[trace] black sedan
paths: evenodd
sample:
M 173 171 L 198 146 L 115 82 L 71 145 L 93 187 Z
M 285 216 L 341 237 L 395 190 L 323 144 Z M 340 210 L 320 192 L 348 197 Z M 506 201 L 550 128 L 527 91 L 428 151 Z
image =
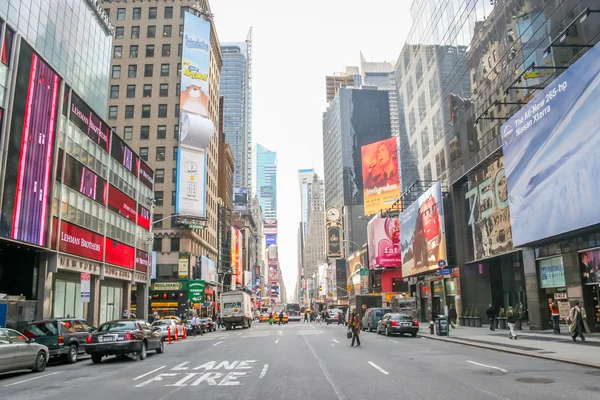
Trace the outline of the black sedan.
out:
M 154 350 L 159 354 L 164 352 L 164 343 L 163 338 L 159 330 L 150 326 L 149 324 L 142 320 L 125 319 L 107 322 L 103 324 L 94 332 L 88 335 L 86 342 L 86 353 L 90 354 L 92 359 L 93 363 L 100 363 L 103 356 L 115 355 L 120 358 L 125 358 L 130 355 L 134 355 L 141 360 L 145 359 L 149 350 Z
M 410 334 L 415 338 L 419 330 L 419 323 L 417 319 L 413 319 L 410 315 L 401 313 L 386 313 L 378 323 L 377 328 L 377 334 L 385 333 L 387 337 L 397 333 L 403 335 L 406 333 Z

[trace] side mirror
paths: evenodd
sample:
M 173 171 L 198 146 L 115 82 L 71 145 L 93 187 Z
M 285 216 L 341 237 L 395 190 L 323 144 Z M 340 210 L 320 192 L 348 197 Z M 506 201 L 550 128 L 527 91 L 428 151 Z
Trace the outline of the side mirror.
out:
M 158 326 L 154 326 L 156 327 L 153 327 L 153 331 L 159 331 L 162 329 Z
M 28 343 L 31 343 L 29 344 L 34 343 L 35 343 L 35 339 L 33 338 L 29 338 Z

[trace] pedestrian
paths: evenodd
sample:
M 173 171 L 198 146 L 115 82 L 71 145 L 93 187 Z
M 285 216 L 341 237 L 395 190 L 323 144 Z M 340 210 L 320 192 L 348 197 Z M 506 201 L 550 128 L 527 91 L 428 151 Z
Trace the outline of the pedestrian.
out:
M 489 320 L 490 324 L 490 329 L 491 331 L 495 331 L 495 330 L 496 310 L 493 307 L 491 303 L 486 311 L 486 314 Z
M 280 311 L 279 315 L 279 319 L 278 324 L 281 325 L 282 325 L 284 321 L 283 322 L 284 315 L 283 311 Z
M 360 334 L 361 330 L 360 327 L 361 321 L 360 316 L 354 308 L 352 315 L 350 324 L 352 328 L 352 334 L 353 334 L 352 338 L 351 347 L 353 347 L 356 341 L 358 347 L 359 345 L 360 347 Z
M 551 306 L 551 310 L 553 327 L 554 334 L 560 334 L 560 316 L 558 302 L 557 300 L 554 300 Z
M 448 313 L 449 319 L 450 324 L 452 329 L 455 329 L 456 327 L 457 313 L 455 307 L 454 309 L 454 305 L 450 305 L 450 308 Z
M 436 311 L 433 309 L 431 309 L 429 314 L 430 318 L 429 329 L 430 327 L 430 334 L 432 334 L 434 333 L 435 321 L 438 317 Z
M 582 342 L 585 342 L 585 338 L 584 333 L 590 331 L 587 325 L 586 317 L 586 311 L 581 306 L 581 301 L 576 301 L 574 307 L 570 310 L 570 314 L 569 321 L 570 319 L 569 331 L 572 335 L 573 341 L 576 341 L 577 336 L 581 336 Z
M 326 322 L 327 324 L 328 325 L 329 325 L 328 316 L 328 314 L 325 308 L 324 310 L 323 308 L 322 313 L 322 320 Z
M 305 311 L 304 316 L 304 322 L 309 322 L 309 315 L 308 311 Z
M 508 335 L 509 339 L 517 339 L 517 336 L 514 329 L 515 328 L 515 324 L 517 321 L 517 316 L 512 306 L 509 306 L 509 308 L 507 314 L 506 313 L 507 322 L 510 331 Z
M 338 314 L 338 325 L 343 324 L 344 324 L 344 315 L 342 311 L 339 311 Z

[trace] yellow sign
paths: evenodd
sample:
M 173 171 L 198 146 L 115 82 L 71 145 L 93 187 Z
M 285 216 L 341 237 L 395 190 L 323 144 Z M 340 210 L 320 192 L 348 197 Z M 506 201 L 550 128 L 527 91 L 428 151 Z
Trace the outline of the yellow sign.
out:
M 158 307 L 156 308 L 167 307 L 171 308 L 174 307 L 178 307 L 178 302 L 152 302 L 151 307 Z
M 182 289 L 183 285 L 179 282 L 157 282 L 152 284 L 152 289 L 156 291 L 177 291 Z
M 352 285 L 348 284 L 346 287 L 346 288 L 349 292 L 353 287 Z

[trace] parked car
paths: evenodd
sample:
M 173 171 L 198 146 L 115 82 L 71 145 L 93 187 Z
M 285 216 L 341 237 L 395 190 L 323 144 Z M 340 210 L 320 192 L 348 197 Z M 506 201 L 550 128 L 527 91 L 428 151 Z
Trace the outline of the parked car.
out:
M 35 372 L 41 372 L 45 370 L 49 357 L 49 351 L 47 347 L 38 343 L 15 330 L 4 328 L 0 328 L 0 372 L 12 372 L 24 369 L 30 369 Z
M 163 338 L 167 338 L 169 330 L 168 329 L 170 326 L 170 332 L 172 339 L 175 335 L 176 331 L 179 337 L 183 335 L 183 325 L 179 324 L 176 319 L 165 319 L 163 320 L 158 320 L 153 322 L 151 326 L 154 328 L 161 328 L 156 330 L 161 334 Z
M 45 346 L 49 349 L 50 358 L 55 359 L 61 358 L 66 363 L 71 364 L 77 362 L 78 358 L 80 354 L 85 354 L 86 339 L 89 333 L 95 329 L 84 320 L 73 318 L 60 318 L 58 319 L 52 319 L 36 321 L 29 323 L 25 328 L 23 333 L 27 338 L 34 339 L 38 343 Z
M 212 331 L 216 331 L 216 322 L 213 321 L 212 318 L 208 317 L 204 317 L 200 319 L 201 321 L 201 328 L 204 333 L 206 333 Z
M 328 312 L 327 318 L 326 320 L 327 324 L 336 323 L 340 322 L 339 321 L 339 313 L 343 311 L 340 309 L 330 309 L 326 311 Z
M 95 331 L 87 336 L 86 344 L 86 352 L 91 355 L 92 363 L 100 363 L 104 356 L 115 355 L 120 358 L 124 358 L 130 355 L 134 355 L 141 360 L 147 359 L 147 351 L 155 350 L 158 355 L 164 352 L 164 339 L 160 332 L 159 327 L 153 327 L 142 320 L 122 319 L 124 320 L 116 320 L 104 323 Z
M 398 333 L 402 335 L 409 333 L 415 338 L 419 330 L 419 324 L 418 320 L 407 314 L 399 313 L 387 313 L 379 322 L 377 326 L 377 334 L 384 333 L 388 336 Z
M 378 323 L 385 314 L 394 312 L 393 310 L 388 308 L 368 308 L 365 312 L 365 314 L 362 319 L 362 329 L 371 332 L 377 328 Z

